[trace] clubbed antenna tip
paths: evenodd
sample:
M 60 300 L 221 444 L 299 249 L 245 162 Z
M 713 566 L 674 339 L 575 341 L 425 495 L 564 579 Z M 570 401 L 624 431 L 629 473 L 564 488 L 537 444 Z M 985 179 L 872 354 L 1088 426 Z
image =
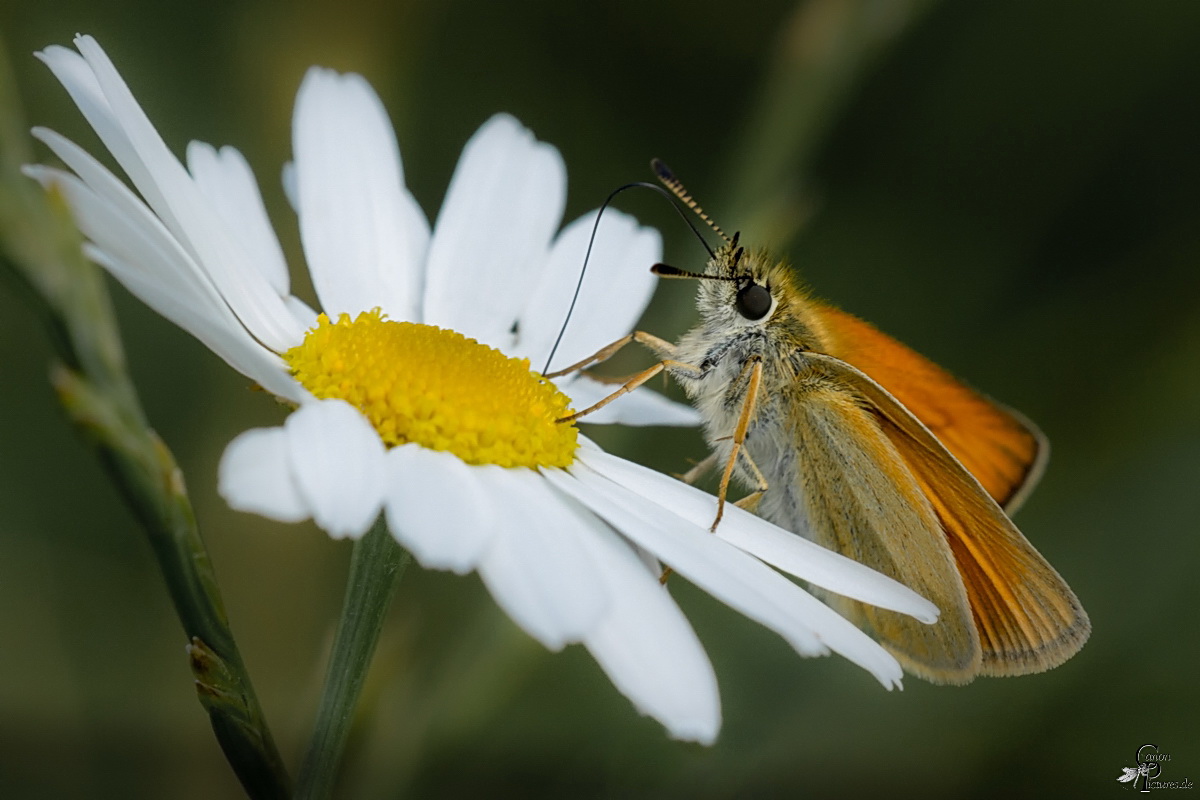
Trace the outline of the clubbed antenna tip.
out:
M 661 183 L 684 204 L 691 210 L 728 244 L 732 242 L 730 238 L 702 209 L 690 195 L 681 182 L 674 174 L 667 165 L 657 158 L 653 158 L 650 165 L 652 170 Z

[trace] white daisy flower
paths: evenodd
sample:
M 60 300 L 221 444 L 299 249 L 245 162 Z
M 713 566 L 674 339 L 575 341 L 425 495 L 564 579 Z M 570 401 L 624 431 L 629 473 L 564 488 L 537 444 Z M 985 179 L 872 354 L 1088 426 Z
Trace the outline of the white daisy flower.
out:
M 582 407 L 604 395 L 605 388 L 579 376 L 555 386 L 530 370 L 528 358 L 545 358 L 557 333 L 595 216 L 588 215 L 555 234 L 564 206 L 566 172 L 559 154 L 507 115 L 494 116 L 468 141 L 433 229 L 403 183 L 399 152 L 384 108 L 362 77 L 313 68 L 299 90 L 293 128 L 295 164 L 284 171 L 314 286 L 325 314 L 320 316 L 290 293 L 288 270 L 251 172 L 239 151 L 191 142 L 185 167 L 169 151 L 98 43 L 80 35 L 76 52 L 53 46 L 40 53 L 139 192 L 140 198 L 80 147 L 49 130 L 34 130 L 73 172 L 33 165 L 27 174 L 62 192 L 89 241 L 86 253 L 146 303 L 197 337 L 240 372 L 296 407 L 282 426 L 247 431 L 230 443 L 220 466 L 220 491 L 233 507 L 287 522 L 311 518 L 333 537 L 359 537 L 384 513 L 391 533 L 424 567 L 477 573 L 514 622 L 553 651 L 575 641 L 587 646 L 617 688 L 676 737 L 712 743 L 721 723 L 716 678 L 700 642 L 659 577 L 659 563 L 784 637 L 803 656 L 840 652 L 890 688 L 900 684 L 901 667 L 870 638 L 767 564 L 843 595 L 932 621 L 937 609 L 904 586 L 732 506 L 714 537 L 707 530 L 716 501 L 699 490 L 603 452 L 557 419 L 569 413 L 566 392 Z M 584 356 L 632 329 L 654 286 L 647 266 L 659 259 L 659 234 L 613 212 L 601 224 L 590 276 L 560 350 L 565 362 Z M 610 405 L 607 420 L 646 424 L 689 424 L 694 412 L 643 389 Z

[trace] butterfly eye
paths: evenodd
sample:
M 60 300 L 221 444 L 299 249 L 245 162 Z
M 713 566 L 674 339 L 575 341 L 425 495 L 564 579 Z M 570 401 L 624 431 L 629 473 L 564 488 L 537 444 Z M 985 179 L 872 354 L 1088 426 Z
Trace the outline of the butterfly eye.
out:
M 736 298 L 736 308 L 741 315 L 748 320 L 755 321 L 762 319 L 770 310 L 772 303 L 772 298 L 768 289 L 762 285 L 751 283 L 738 290 Z

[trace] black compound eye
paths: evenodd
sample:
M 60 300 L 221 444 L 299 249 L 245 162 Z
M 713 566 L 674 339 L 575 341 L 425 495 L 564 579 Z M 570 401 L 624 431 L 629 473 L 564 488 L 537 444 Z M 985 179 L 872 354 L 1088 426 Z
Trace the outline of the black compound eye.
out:
M 772 298 L 768 288 L 755 283 L 750 283 L 737 291 L 736 306 L 739 313 L 748 320 L 755 321 L 762 319 L 770 310 L 772 303 Z

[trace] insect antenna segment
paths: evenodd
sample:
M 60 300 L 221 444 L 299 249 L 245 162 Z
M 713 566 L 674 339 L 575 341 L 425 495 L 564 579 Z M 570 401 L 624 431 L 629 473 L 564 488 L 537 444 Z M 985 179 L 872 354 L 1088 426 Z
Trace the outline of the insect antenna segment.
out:
M 660 277 L 667 278 L 675 278 L 705 280 L 724 281 L 737 281 L 742 279 L 734 276 L 704 274 L 686 271 L 660 262 L 655 264 L 651 268 L 651 272 Z
M 713 230 L 718 235 L 728 244 L 734 244 L 736 236 L 732 239 L 707 215 L 687 191 L 681 182 L 667 166 L 661 160 L 654 158 L 651 162 L 651 167 L 659 181 Z

